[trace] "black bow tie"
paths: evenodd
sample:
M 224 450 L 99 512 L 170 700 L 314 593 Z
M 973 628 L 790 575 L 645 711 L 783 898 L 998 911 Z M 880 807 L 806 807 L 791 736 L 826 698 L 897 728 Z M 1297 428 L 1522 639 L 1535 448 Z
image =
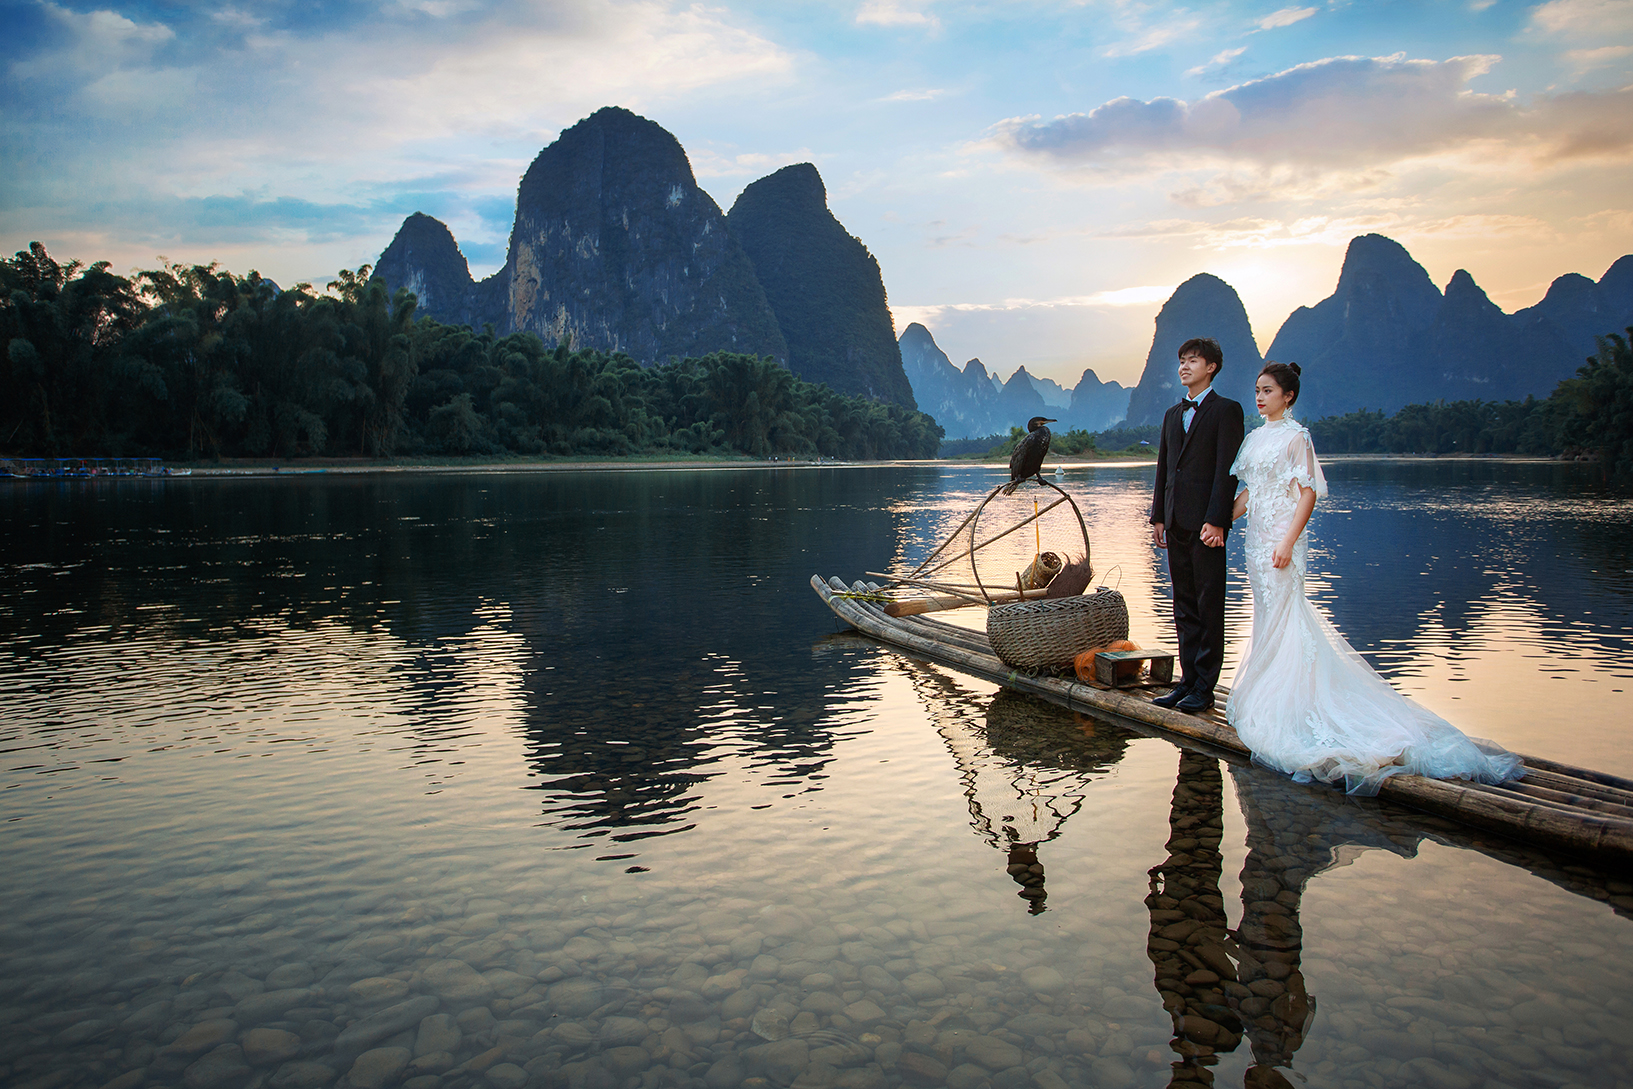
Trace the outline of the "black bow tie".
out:
M 1196 399 L 1184 398 L 1180 403 L 1181 409 L 1198 409 L 1201 403 L 1201 398 Z

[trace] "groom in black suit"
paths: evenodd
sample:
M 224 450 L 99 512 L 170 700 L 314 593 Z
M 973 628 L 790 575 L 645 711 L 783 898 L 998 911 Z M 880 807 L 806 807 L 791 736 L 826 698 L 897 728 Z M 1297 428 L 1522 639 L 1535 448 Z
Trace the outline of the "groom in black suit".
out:
M 1167 411 L 1162 424 L 1151 520 L 1155 544 L 1168 551 L 1182 678 L 1179 687 L 1152 702 L 1192 713 L 1212 709 L 1224 651 L 1226 572 L 1225 536 L 1230 526 L 1237 481 L 1229 472 L 1244 436 L 1243 407 L 1210 389 L 1224 359 L 1218 343 L 1210 338 L 1189 339 L 1179 350 L 1179 377 L 1188 397 Z

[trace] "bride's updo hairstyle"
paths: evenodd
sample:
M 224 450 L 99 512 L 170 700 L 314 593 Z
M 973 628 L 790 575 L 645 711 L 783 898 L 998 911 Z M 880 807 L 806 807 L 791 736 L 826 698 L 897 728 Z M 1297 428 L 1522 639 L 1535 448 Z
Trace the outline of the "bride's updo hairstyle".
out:
M 1289 407 L 1296 403 L 1299 393 L 1301 368 L 1296 362 L 1290 363 L 1269 362 L 1260 371 L 1261 376 L 1268 375 L 1289 398 Z

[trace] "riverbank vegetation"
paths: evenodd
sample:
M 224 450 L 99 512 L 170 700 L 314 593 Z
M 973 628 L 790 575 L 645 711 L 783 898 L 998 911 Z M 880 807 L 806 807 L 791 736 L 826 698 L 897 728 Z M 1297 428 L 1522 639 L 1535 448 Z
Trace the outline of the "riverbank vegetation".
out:
M 1482 455 L 1521 455 L 1584 458 L 1600 461 L 1609 475 L 1633 475 L 1633 328 L 1629 328 L 1626 336 L 1614 334 L 1600 339 L 1598 353 L 1547 397 L 1504 402 L 1464 401 L 1406 405 L 1392 415 L 1366 410 L 1320 419 L 1307 424 L 1321 454 Z M 1088 433 L 1078 430 L 1055 434 L 1050 447 L 1055 456 L 1155 453 L 1161 428 L 1150 425 Z M 1025 432 L 1015 426 L 1008 435 L 943 442 L 941 456 L 1006 461 Z
M 591 456 L 674 453 L 859 459 L 934 458 L 943 430 L 926 414 L 805 382 L 772 359 L 724 352 L 645 368 L 626 355 L 547 345 L 532 332 L 502 336 L 417 316 L 415 296 L 402 290 L 392 298 L 367 266 L 343 273 L 321 293 L 304 283 L 285 290 L 253 272 L 241 277 L 212 266 L 169 264 L 125 279 L 102 264 L 57 263 L 39 243 L 0 264 L 0 451 L 19 456 L 301 457 L 314 455 Z
M 1407 405 L 1391 416 L 1368 410 L 1318 420 L 1308 425 L 1318 450 L 1324 453 L 1468 454 L 1514 454 L 1597 458 L 1609 474 L 1633 475 L 1633 327 L 1626 336 L 1614 334 L 1600 339 L 1598 353 L 1546 398 L 1499 402 L 1465 401 Z
M 1076 428 L 1063 432 L 1052 432 L 1050 450 L 1053 455 L 1085 458 L 1106 457 L 1155 456 L 1160 429 L 1156 424 L 1142 427 L 1120 427 L 1094 432 Z M 941 447 L 941 457 L 975 460 L 1007 460 L 1026 433 L 1021 427 L 1012 427 L 1008 435 L 993 435 L 980 438 L 944 440 Z

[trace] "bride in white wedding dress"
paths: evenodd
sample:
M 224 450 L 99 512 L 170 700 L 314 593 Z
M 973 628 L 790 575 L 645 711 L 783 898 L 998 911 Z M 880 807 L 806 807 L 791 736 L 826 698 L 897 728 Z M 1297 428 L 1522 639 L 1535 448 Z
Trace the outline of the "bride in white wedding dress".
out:
M 1236 500 L 1234 517 L 1249 516 L 1244 549 L 1254 599 L 1250 648 L 1233 681 L 1225 715 L 1257 762 L 1301 780 L 1343 781 L 1349 794 L 1375 795 L 1385 778 L 1398 774 L 1467 779 L 1494 784 L 1521 777 L 1525 770 L 1519 757 L 1488 742 L 1471 739 L 1443 719 L 1394 690 L 1310 603 L 1304 588 L 1307 548 L 1305 529 L 1318 497 L 1327 495 L 1327 486 L 1307 430 L 1285 414 L 1298 397 L 1298 365 L 1269 363 L 1258 378 L 1255 400 L 1267 422 L 1245 438 L 1231 471 L 1244 487 Z

